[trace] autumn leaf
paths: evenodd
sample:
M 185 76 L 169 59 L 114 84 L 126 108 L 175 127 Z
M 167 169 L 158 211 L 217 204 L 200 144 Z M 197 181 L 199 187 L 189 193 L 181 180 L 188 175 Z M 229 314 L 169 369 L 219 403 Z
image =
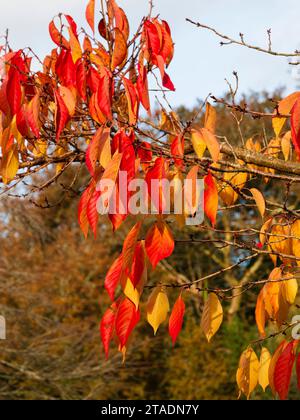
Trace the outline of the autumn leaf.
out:
M 211 222 L 211 224 L 215 227 L 218 208 L 218 191 L 216 183 L 211 173 L 209 173 L 204 179 L 205 190 L 204 191 L 204 209 L 205 213 Z
M 19 167 L 18 149 L 16 144 L 12 144 L 10 148 L 6 151 L 5 152 L 2 158 L 0 167 L 0 171 L 2 178 L 2 180 L 4 184 L 8 184 L 10 181 L 14 179 L 16 174 L 17 174 Z
M 274 372 L 274 383 L 275 389 L 279 396 L 281 400 L 286 400 L 288 395 L 291 380 L 292 372 L 296 357 L 295 352 L 295 341 L 291 341 L 285 348 L 280 355 L 277 361 Z
M 182 297 L 181 293 L 174 305 L 173 309 L 170 316 L 169 323 L 169 333 L 172 339 L 173 345 L 175 345 L 178 336 L 182 328 L 184 315 L 185 311 L 185 304 L 182 298 Z
M 205 128 L 211 132 L 211 133 L 215 133 L 216 129 L 217 116 L 216 109 L 208 102 L 207 102 L 206 106 L 205 121 L 205 125 L 204 123 Z
M 132 267 L 135 252 L 139 234 L 142 226 L 142 222 L 137 222 L 128 234 L 124 242 L 122 254 L 123 254 L 123 269 L 126 270 L 126 269 L 130 270 Z
M 95 12 L 95 0 L 89 0 L 89 2 L 86 9 L 86 19 L 93 33 L 95 32 L 95 24 L 94 20 Z
M 54 91 L 55 95 L 56 109 L 55 113 L 56 131 L 56 141 L 59 141 L 61 134 L 64 129 L 70 118 L 70 115 L 67 107 L 60 94 L 58 90 Z
M 266 389 L 269 385 L 269 369 L 272 357 L 270 353 L 267 348 L 263 347 L 261 353 L 259 371 L 259 384 L 262 388 L 265 393 Z
M 151 227 L 146 236 L 145 243 L 145 248 L 148 256 L 153 268 L 156 268 L 157 264 L 162 260 L 169 257 L 173 253 L 174 249 L 174 240 L 173 235 L 169 227 L 166 223 L 162 222 L 157 222 Z
M 218 141 L 214 134 L 210 130 L 206 128 L 202 128 L 197 130 L 195 128 L 192 132 L 192 141 L 195 151 L 200 160 L 203 156 L 204 152 L 207 147 L 214 162 L 218 162 L 220 154 L 220 146 Z
M 201 322 L 201 327 L 209 343 L 213 337 L 219 329 L 223 321 L 223 310 L 222 306 L 218 297 L 215 293 L 210 293 L 204 307 Z
M 249 399 L 250 399 L 251 394 L 255 389 L 257 387 L 259 375 L 260 365 L 256 354 L 252 348 L 248 348 L 241 356 L 237 373 L 236 377 L 238 386 L 240 391 Z
M 113 71 L 124 63 L 127 57 L 128 52 L 127 47 L 127 43 L 125 38 L 122 32 L 117 28 L 115 28 L 115 34 L 114 47 L 111 62 L 111 70 Z
M 104 285 L 111 300 L 112 301 L 114 301 L 115 295 L 115 291 L 120 281 L 122 273 L 123 259 L 121 254 L 114 262 L 107 273 L 105 279 Z
M 106 357 L 108 360 L 110 343 L 113 336 L 115 324 L 116 312 L 116 308 L 113 306 L 107 310 L 103 316 L 100 323 L 100 333 L 105 353 Z
M 255 316 L 257 327 L 261 337 L 263 338 L 266 336 L 265 327 L 268 316 L 265 309 L 264 294 L 264 290 L 262 289 L 258 296 L 256 305 Z
M 158 329 L 161 324 L 166 320 L 168 312 L 170 310 L 168 298 L 164 288 L 160 287 L 156 287 L 158 288 L 154 289 L 148 300 L 147 305 L 147 321 L 152 327 L 154 331 L 154 335 L 156 335 Z
M 288 344 L 287 341 L 283 340 L 277 348 L 274 354 L 273 354 L 271 362 L 269 368 L 269 381 L 270 387 L 274 396 L 276 395 L 275 383 L 274 376 L 275 370 L 277 363 L 278 360 L 280 356 Z
M 263 218 L 266 210 L 266 205 L 264 197 L 260 191 L 255 188 L 251 188 L 253 189 L 250 189 L 252 195 L 255 201 L 259 211 Z
M 116 333 L 119 340 L 121 349 L 125 347 L 128 341 L 129 337 L 139 321 L 140 317 L 140 312 L 136 308 L 134 304 L 128 298 L 124 298 L 120 304 L 117 311 L 115 329 L 116 327 Z

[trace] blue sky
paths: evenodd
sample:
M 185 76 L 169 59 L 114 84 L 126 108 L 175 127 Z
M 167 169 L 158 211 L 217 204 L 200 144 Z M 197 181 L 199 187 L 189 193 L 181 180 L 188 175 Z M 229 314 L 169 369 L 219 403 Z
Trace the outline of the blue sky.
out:
M 176 44 L 176 54 L 169 71 L 177 89 L 175 94 L 170 94 L 170 101 L 174 106 L 184 104 L 190 106 L 196 104 L 197 98 L 203 98 L 210 92 L 220 97 L 226 90 L 225 78 L 231 78 L 234 70 L 240 74 L 240 93 L 265 90 L 271 91 L 280 86 L 285 86 L 288 92 L 295 90 L 297 84 L 296 77 L 286 58 L 276 58 L 235 46 L 220 47 L 216 37 L 185 22 L 185 18 L 188 17 L 214 27 L 223 32 L 236 37 L 243 32 L 247 41 L 264 46 L 267 44 L 266 30 L 271 27 L 274 49 L 290 52 L 300 47 L 300 0 L 253 0 L 249 1 L 235 0 L 154 0 L 155 12 L 168 21 L 173 31 L 173 37 Z M 71 14 L 80 26 L 84 25 L 84 12 L 87 0 L 29 0 L 25 2 L 18 0 L 10 0 L 1 5 L 0 34 L 4 34 L 6 28 L 10 28 L 10 42 L 15 49 L 30 46 L 41 56 L 50 51 L 53 46 L 48 34 L 48 22 L 59 12 Z M 119 4 L 126 9 L 133 29 L 135 28 L 139 20 L 148 10 L 148 0 L 119 0 Z

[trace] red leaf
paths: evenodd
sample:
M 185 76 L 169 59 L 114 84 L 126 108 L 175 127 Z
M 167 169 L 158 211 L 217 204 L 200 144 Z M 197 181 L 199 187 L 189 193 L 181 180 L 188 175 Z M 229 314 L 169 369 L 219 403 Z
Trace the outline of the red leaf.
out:
M 88 237 L 89 223 L 87 213 L 87 209 L 88 203 L 95 189 L 95 185 L 93 181 L 84 192 L 81 197 L 79 204 L 78 211 L 78 219 L 80 227 L 86 238 Z
M 175 165 L 180 169 L 182 169 L 184 165 L 183 156 L 184 158 L 184 136 L 180 135 L 179 134 L 173 141 L 171 145 L 171 152 L 172 156 L 174 159 Z
M 100 78 L 99 81 L 97 92 L 97 99 L 98 105 L 102 113 L 106 116 L 108 120 L 112 119 L 111 103 L 110 82 L 110 78 L 107 74 Z
M 139 98 L 140 101 L 145 109 L 149 112 L 150 110 L 150 105 L 149 92 L 148 85 L 147 70 L 145 66 L 139 63 L 139 75 L 137 81 L 137 87 Z
M 291 123 L 292 135 L 292 139 L 296 152 L 297 155 L 297 159 L 300 160 L 300 97 L 295 103 L 292 109 L 291 114 Z
M 76 64 L 76 83 L 78 92 L 83 101 L 86 101 L 87 97 L 86 96 L 86 71 L 84 63 L 82 60 L 78 60 Z
M 164 191 L 163 181 L 167 178 L 166 173 L 166 163 L 165 159 L 161 157 L 156 159 L 153 166 L 148 171 L 145 178 L 147 184 L 149 197 L 156 211 L 161 215 L 165 209 L 166 205 L 165 190 Z M 158 183 L 158 188 L 153 186 L 153 182 Z
M 122 254 L 121 254 L 114 263 L 113 263 L 106 276 L 104 284 L 105 288 L 107 291 L 111 300 L 113 301 L 115 296 L 115 291 L 118 284 L 120 280 L 122 272 L 122 265 L 123 263 Z
M 137 152 L 144 170 L 146 171 L 149 167 L 152 161 L 152 156 L 153 156 L 152 152 L 152 148 L 150 143 L 145 142 L 141 142 L 141 144 L 140 144 Z
M 129 267 L 128 274 L 129 277 L 134 287 L 136 287 L 140 281 L 142 277 L 145 267 L 145 256 L 144 247 L 142 242 L 138 242 L 138 243 L 135 248 L 132 265 L 132 267 Z
M 121 349 L 123 349 L 126 345 L 129 337 L 131 333 L 139 321 L 140 319 L 140 311 L 136 309 L 135 305 L 128 299 L 126 297 L 120 304 L 118 310 L 116 320 L 116 333 L 119 340 Z
M 204 179 L 205 186 L 204 197 L 204 209 L 205 213 L 210 220 L 212 225 L 215 226 L 216 222 L 216 218 L 218 207 L 218 191 L 216 183 L 211 173 L 209 173 Z
M 32 132 L 36 138 L 40 138 L 39 119 L 39 115 L 40 99 L 39 94 L 36 94 L 27 107 L 26 117 L 27 117 L 28 124 Z
M 103 345 L 105 353 L 107 359 L 109 355 L 109 350 L 111 339 L 112 339 L 115 325 L 116 313 L 116 308 L 110 307 L 105 313 L 100 323 L 100 332 Z
M 57 142 L 60 138 L 61 134 L 64 129 L 70 118 L 69 112 L 67 107 L 64 102 L 58 90 L 57 90 L 53 93 L 55 93 L 56 111 L 55 122 L 56 120 L 56 140 Z
M 185 304 L 183 300 L 181 295 L 180 295 L 174 305 L 169 321 L 169 333 L 172 339 L 173 345 L 175 345 L 178 336 L 182 328 L 184 315 L 185 311 Z
M 16 115 L 19 110 L 21 106 L 22 95 L 21 84 L 21 80 L 19 71 L 16 69 L 12 69 L 11 67 L 9 74 L 9 76 L 6 89 L 6 93 L 11 112 L 12 115 Z
M 294 346 L 295 346 L 295 341 L 291 341 L 286 347 L 280 356 L 278 360 L 275 368 L 274 377 L 274 382 L 275 388 L 281 400 L 286 400 L 288 395 L 291 379 L 293 367 L 296 358 Z
M 69 26 L 70 24 L 70 28 L 71 28 L 73 33 L 76 37 L 78 39 L 77 29 L 77 25 L 74 20 L 70 15 L 65 15 L 66 20 L 67 19 Z
M 174 249 L 174 240 L 173 235 L 170 229 L 166 223 L 162 222 L 158 222 L 153 225 L 146 235 L 146 239 L 145 243 L 146 251 L 153 268 L 157 266 L 158 262 L 164 259 L 169 257 L 173 253 Z
M 100 192 L 96 190 L 95 190 L 92 195 L 88 203 L 87 210 L 87 215 L 89 223 L 94 234 L 95 239 L 97 235 L 97 226 L 99 218 L 99 215 L 97 209 L 97 202 L 100 196 Z
M 146 20 L 145 25 L 144 23 L 144 28 L 146 32 L 147 38 L 148 49 L 150 53 L 155 55 L 159 54 L 161 47 L 161 43 L 159 35 L 157 28 L 154 23 L 153 24 L 150 20 Z

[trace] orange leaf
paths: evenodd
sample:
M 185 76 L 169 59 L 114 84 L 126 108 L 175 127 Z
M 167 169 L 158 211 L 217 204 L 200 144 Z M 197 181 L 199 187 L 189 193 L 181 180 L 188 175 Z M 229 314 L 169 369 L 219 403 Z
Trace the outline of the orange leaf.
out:
M 266 209 L 266 205 L 264 197 L 260 191 L 254 188 L 250 189 L 259 211 L 262 217 L 264 216 Z
M 167 224 L 163 222 L 156 222 L 148 232 L 146 236 L 145 246 L 147 254 L 154 269 L 162 259 L 168 258 L 173 252 L 174 250 L 174 239 L 171 231 Z
M 124 242 L 122 254 L 123 254 L 123 267 L 124 271 L 126 269 L 130 270 L 132 267 L 134 255 L 138 239 L 138 236 L 140 232 L 142 226 L 142 222 L 139 222 L 135 224 L 135 225 L 131 230 L 127 236 Z
M 216 183 L 211 173 L 209 173 L 204 179 L 205 188 L 204 195 L 204 209 L 205 213 L 210 220 L 212 225 L 215 226 L 218 207 L 218 191 Z
M 114 31 L 115 33 L 115 37 L 114 46 L 111 63 L 111 70 L 113 71 L 124 63 L 127 57 L 128 50 L 127 49 L 127 43 L 122 32 L 117 28 L 116 27 Z
M 95 28 L 95 0 L 89 0 L 89 2 L 86 9 L 86 19 L 94 34 Z
M 217 116 L 215 108 L 209 103 L 207 102 L 206 106 L 205 123 L 205 128 L 209 130 L 211 133 L 215 133 L 216 129 L 216 122 Z

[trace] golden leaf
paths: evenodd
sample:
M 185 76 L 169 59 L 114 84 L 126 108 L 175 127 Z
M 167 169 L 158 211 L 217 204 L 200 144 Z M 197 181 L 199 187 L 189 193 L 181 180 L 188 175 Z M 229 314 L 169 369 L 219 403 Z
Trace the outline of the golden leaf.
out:
M 216 124 L 217 116 L 216 109 L 209 103 L 206 104 L 205 124 L 205 128 L 209 130 L 210 132 L 215 133 L 216 129 Z
M 267 387 L 269 386 L 269 369 L 272 357 L 270 353 L 267 348 L 263 347 L 261 353 L 260 359 L 259 374 L 259 384 L 265 392 Z
M 150 296 L 147 303 L 147 321 L 152 327 L 154 331 L 155 336 L 159 327 L 166 319 L 168 313 L 170 309 L 169 302 L 165 289 L 161 287 L 156 287 Z
M 291 148 L 291 131 L 289 131 L 282 137 L 281 142 L 281 149 L 285 159 L 285 161 L 288 161 L 290 156 Z
M 215 293 L 210 293 L 208 298 L 205 304 L 202 316 L 201 327 L 209 343 L 219 329 L 223 321 L 223 310 L 222 306 L 218 297 Z
M 266 205 L 264 197 L 260 191 L 254 188 L 253 188 L 249 190 L 252 194 L 257 206 L 260 213 L 262 217 L 264 216 L 266 209 Z
M 260 364 L 256 354 L 252 348 L 248 348 L 241 356 L 239 364 L 239 367 L 237 371 L 236 378 L 239 389 L 242 393 L 246 395 L 247 399 L 249 399 L 252 393 L 256 387 L 258 383 L 258 378 L 259 374 Z

